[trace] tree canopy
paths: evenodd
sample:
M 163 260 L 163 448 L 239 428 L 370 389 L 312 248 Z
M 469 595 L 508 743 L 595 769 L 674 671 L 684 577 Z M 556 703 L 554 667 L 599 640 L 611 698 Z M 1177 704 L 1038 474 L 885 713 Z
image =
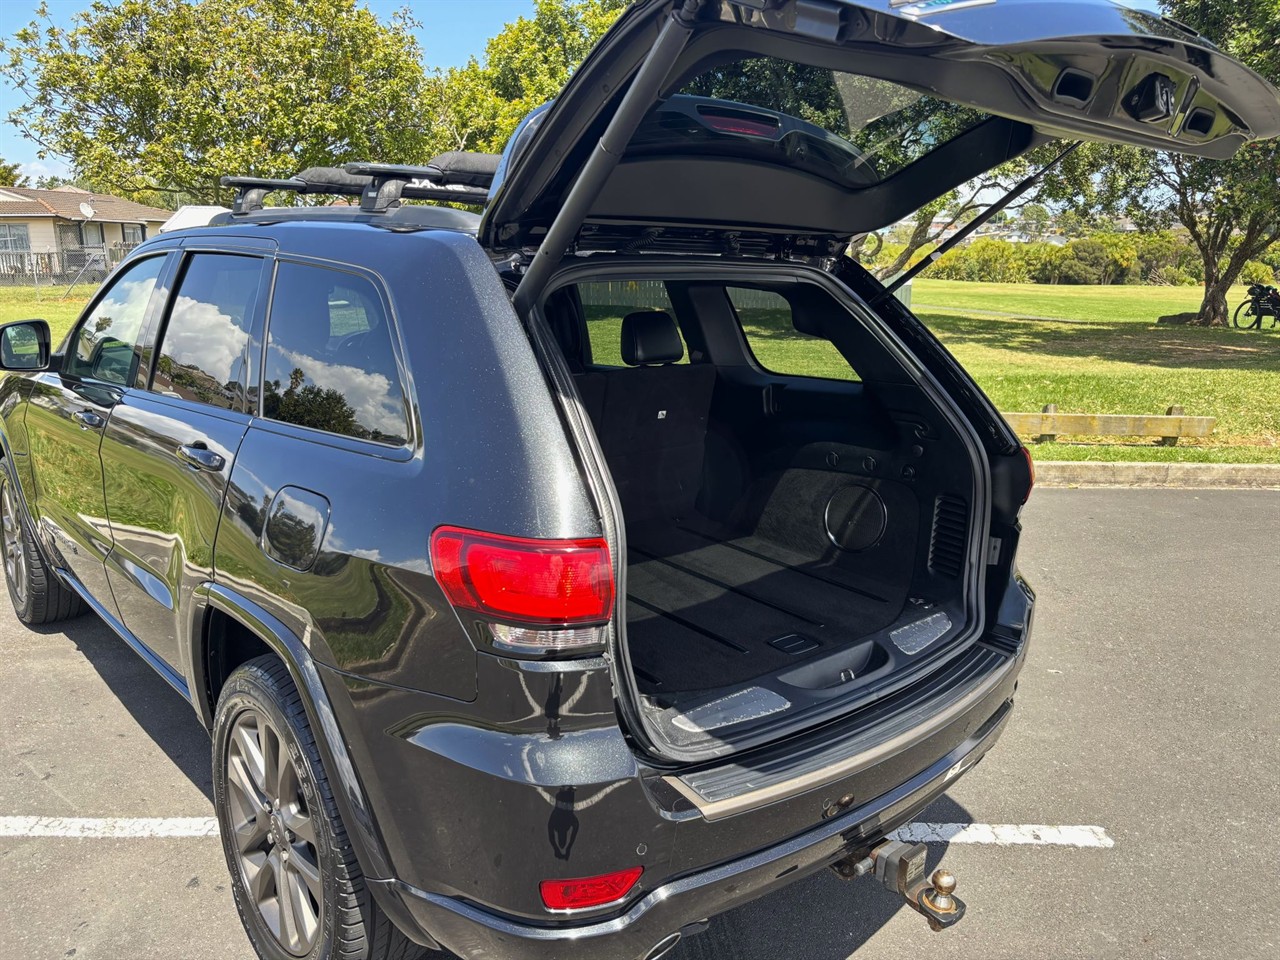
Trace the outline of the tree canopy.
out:
M 221 195 L 216 181 L 225 173 L 286 177 L 305 167 L 373 158 L 421 159 L 425 133 L 420 105 L 425 76 L 410 19 L 402 12 L 386 22 L 351 0 L 120 0 L 116 3 L 97 2 L 74 17 L 65 29 L 53 22 L 43 3 L 35 21 L 0 46 L 0 71 L 26 100 L 8 118 L 46 153 L 68 158 L 73 169 L 104 189 L 131 196 L 153 191 L 178 193 L 195 202 L 213 202 Z
M 571 73 L 626 6 L 626 0 L 535 0 L 533 18 L 517 18 L 488 42 L 483 59 L 471 58 L 465 66 L 435 72 L 428 78 L 426 99 L 432 153 L 454 150 L 500 151 L 526 113 L 556 97 Z
M 1225 325 L 1228 321 L 1227 293 L 1250 261 L 1255 261 L 1280 238 L 1280 140 L 1249 144 L 1230 160 L 1215 160 L 1119 147 L 1099 151 L 1095 160 L 1096 178 L 1108 177 L 1113 188 L 1090 199 L 1096 200 L 1110 192 L 1141 226 L 1151 229 L 1178 224 L 1186 230 L 1202 258 L 1206 294 L 1197 318 L 1202 325 Z M 1163 0 L 1164 12 L 1193 28 L 1275 84 L 1280 84 L 1280 0 Z
M 20 164 L 7 162 L 0 156 L 0 186 L 27 186 L 27 178 L 21 174 Z
M 8 118 L 47 154 L 68 159 L 74 182 L 159 205 L 227 200 L 216 181 L 225 173 L 285 177 L 307 167 L 362 159 L 418 164 L 445 150 L 499 151 L 526 113 L 552 98 L 626 5 L 626 0 L 534 0 L 533 15 L 516 19 L 488 42 L 484 56 L 447 70 L 424 70 L 411 16 L 403 11 L 384 22 L 355 0 L 97 0 L 62 28 L 41 5 L 35 21 L 0 46 L 0 72 L 25 100 Z M 1225 291 L 1280 235 L 1280 148 L 1274 143 L 1251 145 L 1229 162 L 1086 143 L 1022 200 L 1032 231 L 1044 229 L 1044 203 L 1057 209 L 1059 226 L 1075 221 L 1078 235 L 1092 218 L 1128 211 L 1138 223 L 1155 229 L 1181 224 L 1201 254 L 1206 291 L 1200 319 L 1213 324 L 1226 322 Z M 874 155 L 874 164 L 898 167 L 972 123 L 973 111 L 872 80 L 760 57 L 717 66 L 688 84 L 684 91 L 772 107 L 835 132 Z M 1198 30 L 1274 82 L 1280 82 L 1280 0 L 1164 0 L 1166 12 Z M 1049 143 L 920 208 L 893 257 L 875 261 L 881 277 L 898 273 L 953 225 L 962 224 L 1060 148 Z M 17 165 L 0 163 L 0 184 L 18 182 Z

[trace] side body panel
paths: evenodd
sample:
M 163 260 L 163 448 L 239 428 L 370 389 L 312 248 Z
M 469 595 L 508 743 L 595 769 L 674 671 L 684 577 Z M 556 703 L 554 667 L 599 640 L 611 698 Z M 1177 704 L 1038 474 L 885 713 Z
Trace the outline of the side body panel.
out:
M 104 432 L 102 448 L 105 499 L 115 545 L 107 560 L 107 575 L 124 624 L 144 645 L 186 679 L 193 677 L 188 638 L 193 590 L 213 577 L 213 549 L 222 505 L 237 450 L 250 421 L 245 398 L 249 383 L 248 342 L 261 323 L 267 260 L 260 255 L 275 249 L 272 242 L 227 236 L 205 257 L 209 245 L 183 243 L 184 256 L 176 257 L 140 349 L 141 361 L 135 383 L 123 396 Z M 192 264 L 234 263 L 243 268 L 238 290 Z
M 106 561 L 108 580 L 125 627 L 184 678 L 192 675 L 182 642 L 190 616 L 191 593 L 213 575 L 214 542 L 227 483 L 249 420 L 247 416 L 181 400 L 160 397 L 137 389 L 126 392 L 115 408 L 101 446 L 106 506 L 115 544 Z M 210 471 L 182 459 L 180 447 L 202 443 L 223 465 Z
M 51 563 L 69 571 L 101 609 L 118 621 L 120 614 L 105 573 L 105 560 L 113 544 L 106 507 L 100 449 L 103 435 L 113 411 L 132 382 L 124 368 L 145 369 L 141 346 L 161 304 L 166 298 L 174 260 L 167 252 L 174 244 L 161 242 L 122 264 L 99 290 L 54 358 L 51 371 L 33 376 L 25 420 L 32 480 L 26 498 L 39 538 Z M 114 342 L 124 350 L 113 353 L 119 380 L 110 383 L 68 375 L 69 353 L 76 350 L 78 333 L 92 321 L 91 341 L 98 340 L 93 356 L 106 349 L 116 331 L 115 318 L 129 329 L 131 351 L 124 340 Z M 142 278 L 132 285 L 129 276 Z
M 5 458 L 5 466 L 20 493 L 20 509 L 29 513 L 29 504 L 34 498 L 34 485 L 30 468 L 29 441 L 25 423 L 28 399 L 33 389 L 33 377 L 13 374 L 0 378 L 0 455 Z
M 464 701 L 477 696 L 473 628 L 461 624 L 431 577 L 427 550 L 432 529 L 446 523 L 537 538 L 598 536 L 598 516 L 589 502 L 542 375 L 492 266 L 471 237 L 440 232 L 401 236 L 375 229 L 362 230 L 356 247 L 349 227 L 341 230 L 354 264 L 378 268 L 364 271 L 384 292 L 396 335 L 401 374 L 410 401 L 413 436 L 404 447 L 373 443 L 261 418 L 254 421 L 239 451 L 217 541 L 217 580 L 268 609 L 306 642 L 319 662 L 359 676 Z M 315 561 L 303 570 L 269 554 L 267 528 L 286 486 L 328 504 L 328 514 L 308 536 L 319 539 Z M 282 256 L 324 265 L 337 232 L 325 227 L 278 227 Z
M 103 474 L 99 451 L 105 426 L 123 392 L 70 382 L 54 372 L 35 377 L 26 417 L 31 467 L 34 477 L 34 514 L 41 539 L 51 562 L 70 571 L 108 611 L 119 616 L 107 579 L 104 562 L 113 545 L 103 490 Z

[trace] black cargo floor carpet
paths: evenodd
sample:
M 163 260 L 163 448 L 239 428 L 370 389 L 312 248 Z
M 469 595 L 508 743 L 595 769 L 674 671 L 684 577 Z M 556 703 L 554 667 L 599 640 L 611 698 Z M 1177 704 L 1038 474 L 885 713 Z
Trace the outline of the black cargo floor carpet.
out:
M 717 537 L 703 530 L 665 524 L 628 530 L 627 612 L 629 653 L 642 691 L 652 694 L 708 689 L 738 684 L 832 651 L 890 624 L 902 612 L 907 586 L 890 591 L 881 583 L 865 586 L 843 571 L 805 558 L 768 541 L 749 536 Z

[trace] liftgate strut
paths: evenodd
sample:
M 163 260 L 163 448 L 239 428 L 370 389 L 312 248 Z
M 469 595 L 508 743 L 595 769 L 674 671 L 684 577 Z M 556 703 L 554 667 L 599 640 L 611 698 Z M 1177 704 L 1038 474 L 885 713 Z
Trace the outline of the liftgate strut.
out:
M 870 301 L 869 306 L 874 307 L 890 297 L 900 288 L 987 222 L 1033 186 L 1040 178 L 1081 145 L 1077 140 L 1070 144 L 1046 164 L 1019 183 L 997 201 L 989 206 L 947 240 L 943 241 L 930 253 L 891 282 L 880 294 Z
M 693 29 L 693 20 L 704 0 L 686 0 L 681 7 L 673 11 L 663 26 L 652 48 L 640 66 L 622 101 L 583 168 L 513 295 L 513 305 L 518 315 L 524 318 L 545 287 L 552 273 L 561 260 L 608 178 L 613 171 L 643 118 L 656 98 L 672 67 L 685 47 Z

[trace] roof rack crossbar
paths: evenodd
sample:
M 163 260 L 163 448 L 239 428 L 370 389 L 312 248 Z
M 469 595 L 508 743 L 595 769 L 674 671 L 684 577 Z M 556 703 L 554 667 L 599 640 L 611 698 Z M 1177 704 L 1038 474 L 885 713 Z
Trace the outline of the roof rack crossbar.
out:
M 352 162 L 344 165 L 342 169 L 352 176 L 367 177 L 368 181 L 362 190 L 360 206 L 366 212 L 382 212 L 399 203 L 405 187 L 413 180 L 433 180 L 441 173 L 437 168 L 375 163 Z
M 483 205 L 488 196 L 488 188 L 476 182 L 475 174 L 458 176 L 457 180 L 469 181 L 450 183 L 449 173 L 436 166 L 414 166 L 367 163 L 350 163 L 341 168 L 315 167 L 304 170 L 294 177 L 286 179 L 224 176 L 220 181 L 221 185 L 238 188 L 232 210 L 234 214 L 246 214 L 262 209 L 266 194 L 277 190 L 306 194 L 323 194 L 361 197 L 361 210 L 367 212 L 385 212 L 399 205 L 401 199 L 418 199 Z
M 238 176 L 225 176 L 220 179 L 220 185 L 238 188 L 232 211 L 237 214 L 247 213 L 262 209 L 264 199 L 267 193 L 278 190 L 286 190 L 304 192 L 307 184 L 303 181 L 296 178 L 286 179 L 274 179 Z

